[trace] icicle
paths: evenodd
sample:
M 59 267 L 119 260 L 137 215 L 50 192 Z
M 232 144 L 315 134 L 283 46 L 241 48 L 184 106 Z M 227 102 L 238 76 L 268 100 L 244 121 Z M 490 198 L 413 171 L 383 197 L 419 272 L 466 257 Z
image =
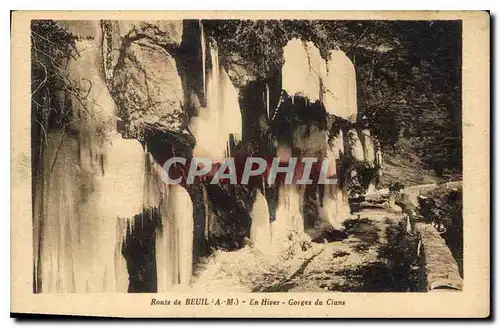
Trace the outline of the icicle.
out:
M 114 292 L 118 287 L 117 278 L 127 274 L 126 269 L 118 272 L 121 260 L 120 245 L 123 241 L 116 218 L 134 217 L 142 208 L 142 187 L 144 150 L 137 140 L 123 140 L 120 134 L 116 132 L 116 108 L 102 75 L 99 48 L 92 40 L 78 41 L 76 46 L 81 56 L 68 62 L 65 71 L 71 80 L 87 84 L 89 80 L 92 87 L 85 99 L 76 99 L 71 95 L 67 95 L 74 115 L 82 119 L 73 121 L 71 129 L 79 132 L 75 135 L 50 134 L 47 138 L 47 150 L 44 155 L 43 212 L 41 222 L 44 228 L 40 252 L 42 292 Z M 84 112 L 89 115 L 79 115 Z M 96 132 L 102 131 L 105 135 Z
M 202 59 L 201 57 L 202 63 L 202 68 L 203 88 L 203 94 L 205 101 L 206 99 L 206 91 L 207 93 L 206 86 L 206 47 L 204 31 L 202 20 L 200 18 L 199 22 L 200 34 L 201 43 Z
M 377 167 L 382 167 L 383 163 L 381 148 L 379 141 L 376 139 L 375 138 L 374 143 L 375 159 L 375 163 Z
M 321 206 L 322 202 L 322 199 L 320 199 L 319 185 L 316 185 L 315 188 L 315 194 L 318 206 L 319 207 L 323 207 Z
M 295 185 L 283 185 L 279 187 L 278 196 L 278 205 L 276 209 L 276 219 L 273 225 L 273 236 L 274 238 L 273 243 L 276 247 L 287 242 L 284 242 L 291 231 L 295 234 L 301 235 L 304 231 L 302 211 L 302 203 L 303 189 L 302 191 Z
M 339 50 L 331 50 L 329 56 L 327 63 L 327 75 L 324 80 L 324 86 L 325 92 L 323 96 L 325 107 L 328 113 L 332 114 L 351 120 L 355 120 L 357 112 L 357 97 L 356 74 L 354 65 L 345 54 L 345 53 Z
M 349 143 L 349 148 L 350 146 L 349 152 L 351 157 L 356 161 L 363 162 L 364 160 L 364 152 L 362 143 L 356 130 L 355 129 L 351 129 L 348 133 Z
M 176 185 L 171 185 L 166 207 L 162 209 L 162 229 L 158 234 L 156 238 L 156 251 L 158 292 L 164 292 L 168 291 L 175 285 L 187 286 L 190 282 L 192 274 L 193 228 L 194 230 L 193 213 L 193 205 L 188 192 L 183 187 Z
M 375 165 L 375 149 L 374 144 L 370 135 L 370 130 L 364 128 L 361 132 L 361 136 L 362 140 L 361 140 L 363 147 L 364 154 L 364 158 L 367 163 L 371 167 Z
M 179 284 L 182 286 L 187 286 L 190 284 L 192 273 L 192 267 L 193 259 L 192 261 L 193 249 L 193 231 L 194 227 L 193 216 L 193 205 L 189 193 L 183 188 L 178 190 L 176 218 L 178 223 L 179 239 L 178 247 L 179 271 Z
M 122 292 L 126 293 L 128 291 L 129 279 L 126 261 L 122 254 L 122 249 L 126 244 L 127 226 L 123 219 L 119 218 L 118 217 L 117 222 L 116 242 L 114 264 L 115 262 L 115 280 L 116 288 L 115 288 L 117 292 Z
M 326 62 L 321 57 L 319 49 L 311 41 L 304 43 L 301 39 L 294 38 L 287 43 L 283 50 L 284 64 L 282 70 L 282 87 L 290 96 L 301 95 L 313 102 L 321 99 L 321 82 L 326 72 Z
M 206 97 L 207 108 L 202 111 L 199 115 L 192 118 L 190 124 L 190 128 L 196 139 L 197 143 L 193 152 L 193 156 L 208 157 L 212 158 L 216 162 L 221 161 L 231 153 L 227 151 L 228 146 L 227 143 L 232 133 L 235 142 L 241 141 L 242 131 L 242 121 L 239 103 L 238 93 L 226 71 L 220 66 L 218 54 L 217 45 L 210 41 L 209 46 L 210 57 L 212 65 L 206 81 Z
M 268 121 L 270 117 L 270 102 L 269 104 L 270 99 L 270 95 L 269 86 L 267 82 L 266 83 L 266 101 L 267 117 Z
M 209 229 L 209 211 L 208 196 L 206 188 L 204 185 L 202 185 L 202 189 L 204 204 L 205 221 L 204 230 L 204 237 L 206 241 L 208 241 Z
M 271 241 L 271 233 L 270 218 L 268 206 L 266 199 L 260 191 L 257 191 L 256 197 L 251 209 L 250 214 L 252 221 L 250 232 L 250 238 L 253 242 L 254 247 L 261 250 L 268 252 Z

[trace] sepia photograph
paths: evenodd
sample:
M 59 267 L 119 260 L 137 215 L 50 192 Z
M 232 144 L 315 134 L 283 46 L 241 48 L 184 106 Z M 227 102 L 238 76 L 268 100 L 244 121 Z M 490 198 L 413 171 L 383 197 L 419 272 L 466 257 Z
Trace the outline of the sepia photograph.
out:
M 479 68 L 473 73 L 484 87 L 475 105 L 464 106 L 470 86 L 465 60 L 487 58 L 482 64 L 489 71 L 489 17 L 478 12 L 461 12 L 449 16 L 409 14 L 344 18 L 319 16 L 306 18 L 199 15 L 146 19 L 147 15 L 119 16 L 96 12 L 84 19 L 74 12 L 44 16 L 33 12 L 23 20 L 23 72 L 23 114 L 12 111 L 12 116 L 26 121 L 12 128 L 13 187 L 23 196 L 23 238 L 12 231 L 12 239 L 23 239 L 22 252 L 11 256 L 24 258 L 22 266 L 14 263 L 13 273 L 22 271 L 23 294 L 38 300 L 43 296 L 64 303 L 64 297 L 122 298 L 131 308 L 140 303 L 132 316 L 171 316 L 175 308 L 187 308 L 182 316 L 214 316 L 217 308 L 250 308 L 232 316 L 296 316 L 293 309 L 315 309 L 314 316 L 333 316 L 358 302 L 353 297 L 392 297 L 399 303 L 413 295 L 423 302 L 466 297 L 466 290 L 478 293 L 483 302 L 469 313 L 489 313 L 489 276 L 475 267 L 489 267 L 489 254 L 473 255 L 481 249 L 489 250 L 489 192 L 480 183 L 489 184 L 489 81 Z M 479 56 L 465 52 L 465 34 L 467 13 L 475 23 L 487 28 Z M 467 197 L 472 193 L 488 202 L 475 215 L 466 214 Z M 466 171 L 475 160 L 480 171 L 475 181 Z M 465 257 L 465 240 L 482 243 Z M 477 279 L 484 281 L 486 288 L 474 290 Z M 470 219 L 482 227 L 464 229 Z M 88 308 L 86 315 L 103 315 Z M 471 137 L 478 129 L 487 133 Z M 438 316 L 455 315 L 443 310 Z M 476 148 L 474 156 L 466 145 Z M 163 307 L 154 315 L 147 312 Z

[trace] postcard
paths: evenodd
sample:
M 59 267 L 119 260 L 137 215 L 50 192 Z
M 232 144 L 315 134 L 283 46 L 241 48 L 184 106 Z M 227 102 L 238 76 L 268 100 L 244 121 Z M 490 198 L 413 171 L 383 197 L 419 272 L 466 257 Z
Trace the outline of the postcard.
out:
M 488 12 L 460 11 L 337 11 L 187 12 L 165 11 L 13 11 L 12 16 L 11 51 L 12 100 L 11 115 L 11 315 L 40 314 L 141 318 L 487 318 L 490 314 L 490 198 L 489 190 L 490 134 L 490 18 Z

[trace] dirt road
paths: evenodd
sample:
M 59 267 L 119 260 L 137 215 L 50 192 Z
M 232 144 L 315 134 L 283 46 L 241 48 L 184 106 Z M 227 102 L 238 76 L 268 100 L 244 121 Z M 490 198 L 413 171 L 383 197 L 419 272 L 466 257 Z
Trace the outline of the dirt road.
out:
M 322 243 L 309 243 L 306 250 L 295 248 L 291 253 L 276 259 L 257 252 L 250 247 L 234 252 L 218 252 L 206 263 L 201 265 L 198 276 L 193 287 L 213 291 L 274 292 L 316 292 L 323 291 L 360 292 L 403 292 L 414 291 L 417 268 L 414 259 L 413 241 L 406 235 L 406 222 L 401 212 L 390 209 L 367 206 L 344 223 L 348 237 L 342 240 Z

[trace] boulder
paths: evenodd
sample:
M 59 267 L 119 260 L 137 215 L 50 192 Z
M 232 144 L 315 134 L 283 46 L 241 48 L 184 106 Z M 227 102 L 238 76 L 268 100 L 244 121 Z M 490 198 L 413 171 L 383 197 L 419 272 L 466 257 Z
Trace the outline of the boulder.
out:
M 356 130 L 355 129 L 351 129 L 348 133 L 349 147 L 349 154 L 354 162 L 363 162 L 364 160 L 364 151 L 363 146 Z
M 183 103 L 184 97 L 181 79 L 174 58 L 165 49 L 146 40 L 142 40 L 130 44 L 123 55 L 123 59 L 114 73 L 112 93 L 119 109 L 118 113 L 132 135 L 139 135 L 145 129 L 153 129 L 157 131 L 171 131 L 178 132 L 183 129 Z

